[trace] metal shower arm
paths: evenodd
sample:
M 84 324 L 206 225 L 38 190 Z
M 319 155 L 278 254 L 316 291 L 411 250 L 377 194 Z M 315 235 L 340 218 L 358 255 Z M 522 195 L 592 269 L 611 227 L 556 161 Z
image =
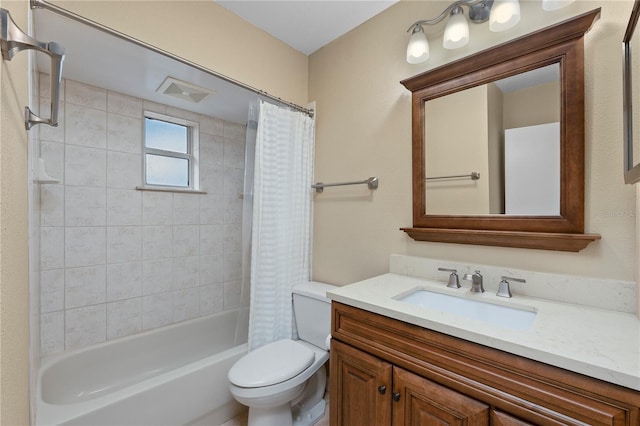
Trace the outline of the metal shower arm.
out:
M 41 42 L 24 33 L 13 20 L 10 14 L 6 9 L 2 8 L 0 11 L 0 40 L 2 55 L 3 59 L 10 61 L 16 54 L 24 50 L 35 50 L 45 53 L 51 57 L 51 114 L 49 119 L 44 119 L 36 115 L 27 107 L 25 107 L 25 126 L 28 131 L 34 124 L 47 124 L 56 127 L 58 124 L 58 114 L 60 89 L 62 74 L 62 66 L 65 54 L 65 50 L 63 46 L 54 42 Z

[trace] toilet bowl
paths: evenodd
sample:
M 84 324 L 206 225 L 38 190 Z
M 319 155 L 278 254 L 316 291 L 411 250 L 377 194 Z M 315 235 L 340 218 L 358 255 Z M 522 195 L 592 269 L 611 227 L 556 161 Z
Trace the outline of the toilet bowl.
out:
M 248 426 L 309 426 L 314 424 L 324 415 L 325 409 L 326 370 L 324 366 L 329 357 L 328 346 L 330 326 L 330 301 L 325 297 L 326 292 L 336 287 L 321 283 L 309 282 L 295 287 L 293 291 L 293 304 L 296 323 L 300 340 L 284 339 L 264 345 L 244 356 L 233 365 L 228 374 L 230 390 L 236 400 L 249 407 Z

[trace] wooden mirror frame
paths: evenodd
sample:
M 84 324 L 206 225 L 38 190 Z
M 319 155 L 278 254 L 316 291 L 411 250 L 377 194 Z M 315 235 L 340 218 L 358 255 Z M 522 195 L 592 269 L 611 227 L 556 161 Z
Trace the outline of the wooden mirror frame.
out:
M 600 239 L 599 234 L 584 234 L 584 35 L 600 16 L 600 8 L 592 11 L 415 76 L 400 82 L 412 92 L 412 157 L 413 179 L 413 228 L 400 228 L 415 240 L 426 241 L 570 251 L 579 251 L 593 241 Z M 455 215 L 426 215 L 425 176 L 425 101 L 556 63 L 560 65 L 561 109 L 561 163 L 560 216 Z
M 638 70 L 632 67 L 632 53 L 631 42 L 635 32 L 640 12 L 640 0 L 635 0 L 623 41 L 623 120 L 624 164 L 624 179 L 626 184 L 634 184 L 640 181 L 640 159 L 633 158 L 633 106 L 633 92 L 634 74 L 637 76 Z M 635 84 L 639 83 L 636 76 Z M 636 129 L 640 123 L 636 123 Z M 638 56 L 638 51 L 634 53 Z M 640 105 L 635 105 L 637 109 Z

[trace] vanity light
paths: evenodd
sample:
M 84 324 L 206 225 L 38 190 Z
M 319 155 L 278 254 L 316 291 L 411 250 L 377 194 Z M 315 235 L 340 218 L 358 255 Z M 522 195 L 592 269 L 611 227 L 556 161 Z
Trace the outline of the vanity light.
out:
M 452 11 L 449 19 L 445 28 L 443 39 L 443 47 L 446 49 L 455 49 L 463 46 L 467 44 L 469 40 L 469 27 L 462 8 L 460 6 L 456 6 Z
M 520 20 L 520 5 L 518 0 L 459 0 L 453 2 L 435 18 L 427 20 L 419 20 L 412 24 L 406 32 L 411 32 L 406 54 L 407 62 L 413 64 L 424 62 L 429 58 L 429 44 L 422 25 L 436 25 L 448 17 L 443 37 L 443 48 L 448 49 L 455 49 L 465 46 L 469 40 L 469 21 L 476 24 L 489 21 L 489 29 L 494 32 L 505 31 L 515 26 Z M 576 0 L 542 0 L 542 9 L 547 11 L 559 9 L 572 3 Z M 468 20 L 464 13 L 463 6 L 468 8 Z

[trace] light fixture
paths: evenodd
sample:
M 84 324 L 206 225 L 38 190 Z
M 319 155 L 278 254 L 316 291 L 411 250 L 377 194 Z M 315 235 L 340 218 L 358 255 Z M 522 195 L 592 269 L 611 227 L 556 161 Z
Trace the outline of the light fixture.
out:
M 456 6 L 451 12 L 450 17 L 444 30 L 443 43 L 443 47 L 447 49 L 455 49 L 463 46 L 467 44 L 469 40 L 469 27 L 462 8 L 460 6 Z
M 417 64 L 426 61 L 429 57 L 429 45 L 427 37 L 424 31 L 424 25 L 436 25 L 448 17 L 448 21 L 444 30 L 443 45 L 444 49 L 455 49 L 465 46 L 469 40 L 469 22 L 477 24 L 489 21 L 489 29 L 494 32 L 506 31 L 516 25 L 520 20 L 520 5 L 518 0 L 457 0 L 452 3 L 433 19 L 417 21 L 410 26 L 407 32 L 411 31 L 411 35 L 408 43 L 406 57 L 408 63 Z M 546 11 L 558 9 L 570 4 L 576 0 L 542 0 L 542 8 Z M 468 8 L 468 21 L 465 16 L 463 6 Z

